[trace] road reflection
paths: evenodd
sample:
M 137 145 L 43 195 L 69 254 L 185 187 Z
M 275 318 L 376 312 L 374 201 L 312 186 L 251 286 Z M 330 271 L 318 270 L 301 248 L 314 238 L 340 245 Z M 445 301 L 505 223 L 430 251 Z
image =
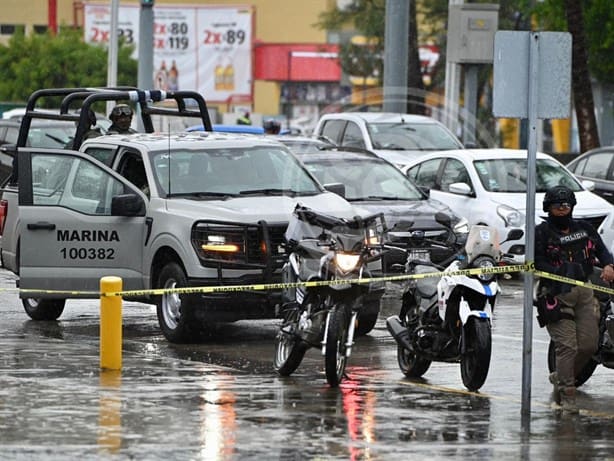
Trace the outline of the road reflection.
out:
M 122 379 L 121 370 L 101 370 L 99 376 L 99 386 L 100 384 L 99 401 L 98 436 L 97 441 L 102 451 L 109 453 L 116 453 L 120 450 L 122 442 L 121 409 L 122 400 L 121 395 L 121 385 Z
M 370 445 L 376 441 L 375 436 L 375 425 L 376 393 L 368 388 L 364 380 L 348 377 L 342 384 L 339 390 L 341 394 L 343 411 L 346 416 L 349 439 L 349 457 L 351 461 L 373 459 L 370 450 Z
M 235 455 L 235 449 L 237 429 L 236 398 L 235 393 L 224 389 L 230 387 L 228 383 L 223 383 L 229 379 L 234 380 L 230 377 L 222 374 L 211 377 L 203 383 L 199 408 L 201 425 L 200 430 L 200 451 L 201 459 L 211 460 L 220 459 L 232 459 Z
M 419 414 L 421 418 L 415 419 L 420 422 L 417 426 L 412 418 L 403 418 L 399 426 L 401 431 L 399 438 L 408 442 L 433 442 L 437 441 L 450 442 L 482 442 L 490 440 L 492 434 L 490 429 L 491 419 L 490 399 L 471 393 L 444 393 L 421 388 L 410 387 L 397 391 L 401 395 L 405 394 L 398 403 L 398 407 L 406 409 L 408 414 Z M 425 424 L 425 419 L 432 421 L 432 424 Z

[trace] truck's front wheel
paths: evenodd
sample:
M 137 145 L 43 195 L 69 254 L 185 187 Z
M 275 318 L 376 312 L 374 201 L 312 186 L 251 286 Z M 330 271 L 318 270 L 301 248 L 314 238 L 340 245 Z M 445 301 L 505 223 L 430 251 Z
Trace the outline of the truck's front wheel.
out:
M 21 300 L 27 315 L 33 320 L 42 321 L 40 320 L 52 321 L 57 320 L 63 312 L 66 300 L 64 299 L 52 299 L 30 298 L 25 298 Z
M 175 293 L 166 293 L 157 297 L 157 315 L 160 327 L 167 340 L 174 343 L 185 343 L 190 342 L 193 338 L 195 325 L 191 324 L 190 297 L 189 295 Z M 187 286 L 187 277 L 182 267 L 174 261 L 165 265 L 161 271 L 158 280 L 157 287 L 164 289 L 173 289 Z

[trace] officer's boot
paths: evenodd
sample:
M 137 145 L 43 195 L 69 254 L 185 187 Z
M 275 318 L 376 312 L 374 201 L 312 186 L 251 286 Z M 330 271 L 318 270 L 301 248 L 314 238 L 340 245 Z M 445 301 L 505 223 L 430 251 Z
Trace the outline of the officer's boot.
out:
M 575 387 L 561 387 L 559 391 L 560 403 L 561 408 L 563 413 L 572 414 L 576 414 L 579 412 L 578 408 L 576 404 L 576 391 Z

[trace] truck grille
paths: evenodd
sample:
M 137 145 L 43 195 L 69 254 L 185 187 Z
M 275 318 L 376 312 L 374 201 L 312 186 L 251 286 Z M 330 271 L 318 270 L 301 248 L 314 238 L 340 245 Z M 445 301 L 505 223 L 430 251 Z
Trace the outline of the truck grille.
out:
M 288 224 L 282 225 L 270 225 L 266 227 L 266 232 L 264 226 L 257 229 L 251 229 L 247 234 L 247 257 L 249 261 L 255 261 L 266 262 L 267 246 L 271 257 L 275 263 L 281 267 L 286 256 L 284 235 Z M 265 234 L 268 230 L 268 245 Z
M 240 224 L 217 221 L 199 221 L 192 228 L 192 244 L 202 264 L 207 267 L 238 268 L 264 268 L 269 267 L 272 271 L 282 267 L 286 257 L 284 236 L 288 223 L 279 223 L 269 224 L 263 221 L 257 224 Z M 237 250 L 219 251 L 212 250 L 208 251 L 203 249 L 203 245 L 212 241 L 222 242 L 228 247 L 233 247 Z

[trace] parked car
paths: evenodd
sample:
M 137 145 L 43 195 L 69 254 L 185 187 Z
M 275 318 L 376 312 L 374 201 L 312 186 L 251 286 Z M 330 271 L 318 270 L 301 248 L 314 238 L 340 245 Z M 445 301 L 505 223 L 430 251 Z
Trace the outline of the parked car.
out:
M 72 122 L 61 122 L 49 120 L 35 120 L 32 124 L 28 137 L 27 145 L 31 147 L 63 148 L 69 141 L 75 130 L 75 124 Z M 10 119 L 2 119 L 0 122 L 0 145 L 16 143 L 21 123 L 18 121 Z
M 578 179 L 594 181 L 595 185 L 594 192 L 610 202 L 614 204 L 614 146 L 609 146 L 590 150 L 570 161 L 566 166 Z
M 361 112 L 346 112 L 322 115 L 314 131 L 314 135 L 325 136 L 338 146 L 361 148 L 369 150 L 400 168 L 429 151 L 437 151 L 463 148 L 461 141 L 441 123 L 432 118 L 418 115 L 391 113 Z
M 75 131 L 75 124 L 69 121 L 35 120 L 32 124 L 28 134 L 27 147 L 61 148 L 65 148 L 69 142 Z M 0 119 L 0 146 L 11 145 L 16 145 L 21 122 L 14 118 L 12 119 Z M 11 173 L 12 169 L 13 157 L 3 150 L 0 150 L 0 184 L 4 183 Z
M 320 152 L 321 150 L 335 146 L 328 138 L 314 136 L 292 135 L 283 135 L 270 135 L 269 137 L 287 146 L 290 150 L 296 154 L 303 154 Z
M 249 125 L 235 124 L 213 124 L 213 131 L 217 132 L 230 133 L 258 134 L 264 134 L 264 128 L 260 126 Z M 201 123 L 200 125 L 196 125 L 186 128 L 187 132 L 201 131 L 205 131 L 204 127 Z
M 341 182 L 345 187 L 345 197 L 362 216 L 383 211 L 389 232 L 389 244 L 405 248 L 408 244 L 410 232 L 422 229 L 428 237 L 445 243 L 448 235 L 443 226 L 435 221 L 434 215 L 438 212 L 444 212 L 450 216 L 457 233 L 464 234 L 468 232 L 467 220 L 458 216 L 447 205 L 431 198 L 417 187 L 394 165 L 370 152 L 359 149 L 336 147 L 327 147 L 316 153 L 298 155 L 310 172 L 323 184 L 329 185 Z M 400 252 L 391 252 L 384 257 L 383 269 L 388 272 L 393 263 L 404 263 L 405 255 Z M 453 249 L 432 252 L 431 257 L 434 263 L 441 262 L 452 254 Z M 463 240 L 466 235 L 459 235 Z
M 527 155 L 525 150 L 497 149 L 468 149 L 428 154 L 408 165 L 405 169 L 406 174 L 418 185 L 429 189 L 431 196 L 445 203 L 458 213 L 467 218 L 470 224 L 484 224 L 496 227 L 502 238 L 513 228 L 525 229 L 526 198 L 526 179 Z M 587 220 L 597 229 L 608 216 L 612 214 L 613 208 L 611 204 L 589 190 L 593 182 L 580 183 L 559 161 L 544 153 L 537 153 L 536 170 L 536 188 L 535 223 L 539 223 L 546 216 L 541 207 L 546 189 L 559 184 L 565 185 L 574 191 L 578 202 L 573 212 L 575 217 Z M 503 243 L 502 250 L 508 253 L 508 261 L 512 263 L 523 263 L 525 250 L 524 240 Z

